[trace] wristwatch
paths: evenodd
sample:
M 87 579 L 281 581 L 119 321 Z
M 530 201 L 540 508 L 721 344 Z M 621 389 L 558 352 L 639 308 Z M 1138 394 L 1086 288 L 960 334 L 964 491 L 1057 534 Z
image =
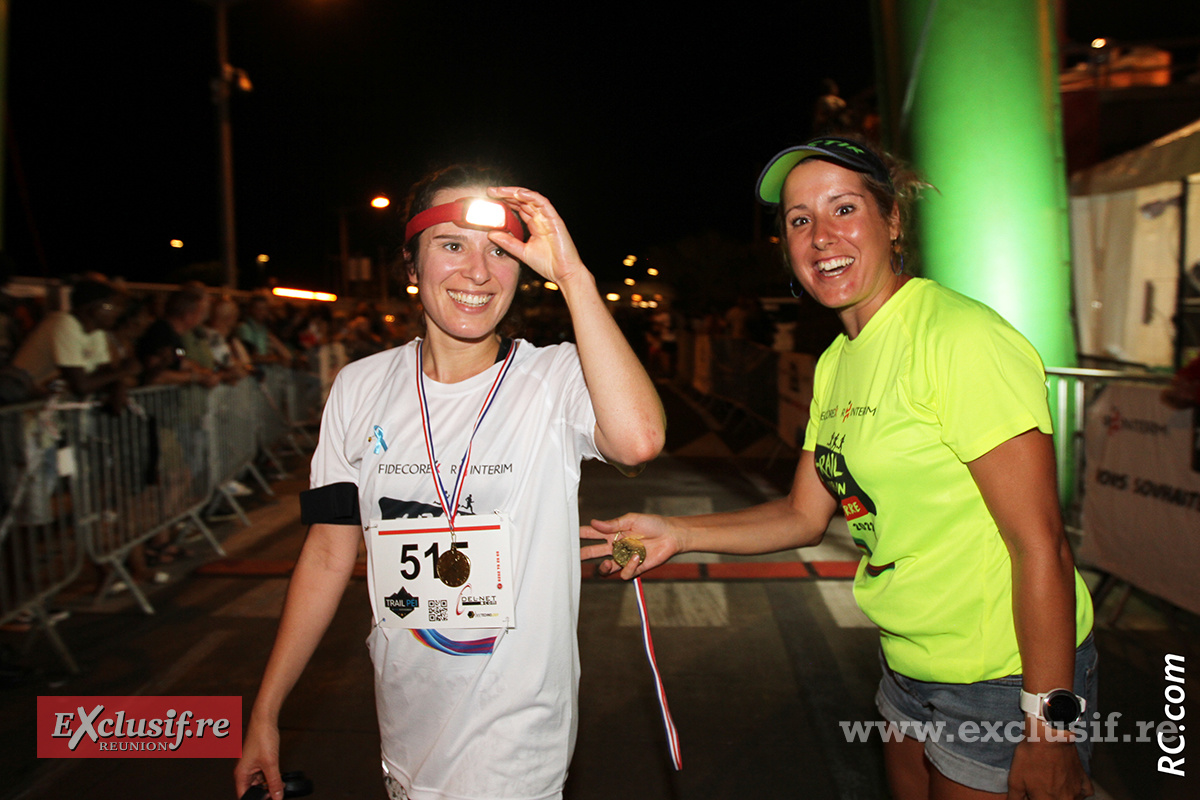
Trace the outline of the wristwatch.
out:
M 1055 727 L 1064 727 L 1079 720 L 1086 710 L 1086 700 L 1067 689 L 1055 689 L 1045 693 L 1033 694 L 1022 689 L 1020 695 L 1020 707 L 1022 711 L 1046 722 Z

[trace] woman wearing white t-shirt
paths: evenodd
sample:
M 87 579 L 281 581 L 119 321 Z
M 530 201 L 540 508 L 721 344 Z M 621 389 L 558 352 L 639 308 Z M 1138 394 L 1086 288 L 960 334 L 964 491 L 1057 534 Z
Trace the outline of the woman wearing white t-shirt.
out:
M 312 525 L 292 579 L 279 631 L 251 717 L 235 778 L 239 794 L 257 779 L 280 798 L 277 713 L 328 626 L 353 569 L 361 537 L 367 540 L 369 586 L 375 623 L 370 636 L 386 784 L 392 798 L 559 798 L 574 745 L 578 663 L 578 484 L 580 459 L 598 456 L 618 465 L 639 465 L 658 455 L 664 440 L 664 414 L 656 391 L 604 304 L 562 221 L 547 199 L 528 189 L 496 186 L 507 182 L 488 169 L 458 166 L 426 176 L 410 194 L 404 251 L 409 279 L 418 287 L 427 331 L 418 341 L 353 362 L 340 372 L 326 405 L 310 485 L 302 500 L 303 518 Z M 517 290 L 521 262 L 558 286 L 573 320 L 576 343 L 542 348 L 497 333 Z M 457 531 L 449 544 L 429 538 L 433 528 Z M 439 627 L 447 619 L 474 620 L 475 627 Z M 428 598 L 445 591 L 457 592 L 450 606 Z M 479 209 L 496 216 L 476 220 Z

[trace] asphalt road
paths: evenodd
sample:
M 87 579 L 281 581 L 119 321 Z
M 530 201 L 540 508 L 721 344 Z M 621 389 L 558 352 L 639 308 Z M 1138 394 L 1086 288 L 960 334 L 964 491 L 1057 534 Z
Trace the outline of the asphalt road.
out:
M 568 800 L 611 798 L 886 798 L 880 741 L 848 742 L 842 724 L 877 719 L 872 699 L 879 676 L 876 633 L 853 604 L 848 576 L 857 557 L 837 524 L 820 548 L 755 559 L 696 557 L 645 581 L 658 658 L 680 738 L 684 769 L 672 770 L 629 584 L 600 579 L 584 580 L 579 628 L 582 662 L 579 737 L 566 791 Z M 110 798 L 233 798 L 232 761 L 216 759 L 36 759 L 34 724 L 37 695 L 240 695 L 248 712 L 260 677 L 294 560 L 304 538 L 295 497 L 306 483 L 297 477 L 275 482 L 276 498 L 251 498 L 251 528 L 229 521 L 216 527 L 229 556 L 222 560 L 194 541 L 192 557 L 167 568 L 170 582 L 149 589 L 156 614 L 143 615 L 124 594 L 95 603 L 96 575 L 88 575 L 59 602 L 73 613 L 58 628 L 83 669 L 79 676 L 67 676 L 44 639 L 17 631 L 0 632 L 8 662 L 0 679 L 0 800 L 73 797 Z M 284 768 L 304 770 L 316 785 L 315 798 L 382 798 L 370 663 L 364 643 L 370 620 L 365 581 L 352 580 L 333 625 L 285 708 L 281 721 Z M 786 485 L 791 467 L 786 453 L 769 465 L 770 442 L 749 429 L 730 431 L 672 395 L 669 452 L 632 481 L 599 464 L 585 464 L 581 506 L 583 519 L 634 510 L 686 513 L 733 508 L 777 495 Z M 1105 713 L 1120 712 L 1118 735 L 1137 735 L 1136 720 L 1163 720 L 1164 656 L 1173 653 L 1200 664 L 1200 623 L 1134 592 L 1117 621 L 1108 621 L 1121 597 L 1114 595 L 1100 611 L 1101 703 Z M 1160 748 L 1155 741 L 1099 743 L 1094 763 L 1099 796 L 1125 800 L 1200 797 L 1200 762 L 1182 778 L 1157 771 Z M 1200 697 L 1194 675 L 1182 685 L 1189 698 Z M 1194 699 L 1184 709 L 1197 713 Z

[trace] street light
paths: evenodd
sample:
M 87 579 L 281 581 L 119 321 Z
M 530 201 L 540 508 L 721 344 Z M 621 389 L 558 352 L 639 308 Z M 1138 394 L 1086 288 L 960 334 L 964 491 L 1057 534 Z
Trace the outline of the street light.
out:
M 236 236 L 235 231 L 232 150 L 229 98 L 234 88 L 249 92 L 252 87 L 249 79 L 244 70 L 234 68 L 228 61 L 227 11 L 230 4 L 239 0 L 211 0 L 215 10 L 216 36 L 217 76 L 212 80 L 213 101 L 217 109 L 217 132 L 220 156 L 219 171 L 221 206 L 222 259 L 227 287 L 237 289 L 238 271 L 236 260 Z
M 337 298 L 336 294 L 281 287 L 276 287 L 272 289 L 272 295 L 291 298 L 312 300 L 324 302 L 335 302 Z
M 351 264 L 349 238 L 348 214 L 355 206 L 338 208 L 339 222 L 339 260 L 341 268 L 341 279 L 343 288 L 349 293 L 349 287 L 348 283 Z M 385 251 L 381 246 L 380 251 L 380 269 L 382 289 L 382 298 L 385 303 L 388 298 L 388 291 L 386 269 L 383 255 Z M 390 198 L 382 194 L 377 194 L 369 202 L 369 206 L 374 209 L 379 210 L 387 209 L 390 205 Z

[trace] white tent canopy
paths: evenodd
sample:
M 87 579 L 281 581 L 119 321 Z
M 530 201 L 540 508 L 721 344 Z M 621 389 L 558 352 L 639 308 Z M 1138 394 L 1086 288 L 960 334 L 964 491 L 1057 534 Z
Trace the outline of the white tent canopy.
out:
M 1196 262 L 1200 247 L 1200 193 L 1192 188 L 1200 183 L 1200 120 L 1147 145 L 1075 174 L 1071 181 L 1071 227 L 1079 351 L 1082 355 L 1166 367 L 1173 364 L 1178 283 L 1180 276 L 1180 249 L 1186 241 L 1189 265 Z M 1188 211 L 1187 237 L 1181 236 L 1183 208 Z

